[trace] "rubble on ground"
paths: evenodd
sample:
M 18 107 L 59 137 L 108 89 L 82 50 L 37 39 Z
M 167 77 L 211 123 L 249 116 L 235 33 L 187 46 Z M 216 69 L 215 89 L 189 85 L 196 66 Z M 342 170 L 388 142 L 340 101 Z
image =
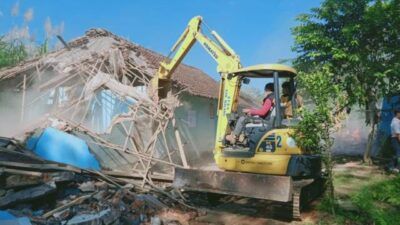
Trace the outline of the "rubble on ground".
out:
M 182 224 L 165 216 L 169 210 L 189 210 L 185 206 L 172 196 L 160 190 L 143 188 L 136 184 L 135 180 L 123 179 L 97 171 L 82 169 L 69 165 L 49 161 L 39 158 L 19 145 L 15 141 L 1 138 L 0 147 L 0 211 L 6 212 L 13 215 L 14 219 L 2 220 L 0 213 L 0 223 L 12 224 L 103 224 L 168 224 L 168 220 L 173 224 Z M 24 223 L 17 222 L 22 218 L 26 218 Z

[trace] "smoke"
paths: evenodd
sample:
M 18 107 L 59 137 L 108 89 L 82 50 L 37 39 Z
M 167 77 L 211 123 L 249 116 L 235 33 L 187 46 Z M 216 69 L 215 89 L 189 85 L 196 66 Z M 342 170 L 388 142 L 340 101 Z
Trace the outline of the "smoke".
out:
M 1 122 L 0 131 L 0 136 L 12 136 L 13 131 L 19 130 L 21 125 L 20 120 L 20 116 L 21 114 L 19 109 L 21 108 L 21 95 L 20 91 L 15 89 L 13 90 L 6 90 L 2 89 L 0 93 L 0 101 L 1 105 L 0 110 L 0 124 Z
M 335 139 L 333 149 L 333 153 L 337 155 L 362 155 L 365 151 L 367 143 L 368 129 L 365 124 L 364 116 L 363 112 L 354 110 L 350 114 L 347 119 L 343 123 L 342 128 L 335 133 L 334 136 Z
M 23 87 L 23 76 L 19 76 L 11 80 L 5 80 L 1 81 L 0 86 L 0 136 L 13 137 L 17 134 L 23 134 L 25 130 L 30 131 L 35 128 L 42 126 L 39 122 L 48 116 L 50 112 L 50 107 L 52 102 L 49 101 L 51 92 L 51 90 L 46 92 L 45 96 L 43 92 L 39 91 L 38 87 L 40 83 L 36 75 L 33 79 L 29 76 L 26 76 L 26 87 L 24 92 Z M 46 72 L 41 75 L 43 79 L 50 79 L 48 78 L 55 75 L 51 72 Z M 21 137 L 20 135 L 15 138 Z

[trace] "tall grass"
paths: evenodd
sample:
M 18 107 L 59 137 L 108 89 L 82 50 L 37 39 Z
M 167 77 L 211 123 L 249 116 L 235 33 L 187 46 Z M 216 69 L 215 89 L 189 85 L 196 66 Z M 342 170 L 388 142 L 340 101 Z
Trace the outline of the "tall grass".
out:
M 400 224 L 400 176 L 398 176 L 393 178 L 369 184 L 361 188 L 354 193 L 350 194 L 349 200 L 353 207 L 347 208 L 335 203 L 336 212 L 335 216 L 327 215 L 316 224 L 321 225 L 336 225 L 343 224 L 366 225 L 370 224 L 377 225 L 391 225 Z M 331 203 L 325 199 L 319 204 L 319 210 L 326 213 L 330 213 Z
M 0 37 L 0 68 L 11 66 L 13 66 L 26 59 L 28 56 L 25 46 L 23 43 L 17 40 L 13 41 L 5 41 L 3 37 Z

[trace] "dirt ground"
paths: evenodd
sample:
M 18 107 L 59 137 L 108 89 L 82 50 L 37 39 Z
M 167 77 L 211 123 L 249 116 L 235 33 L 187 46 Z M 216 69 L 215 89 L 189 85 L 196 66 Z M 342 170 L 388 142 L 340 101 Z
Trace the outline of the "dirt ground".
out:
M 301 221 L 291 221 L 288 209 L 281 205 L 275 203 L 263 201 L 247 199 L 241 199 L 230 197 L 226 197 L 219 200 L 214 204 L 204 204 L 198 203 L 200 208 L 204 213 L 192 217 L 186 225 L 201 225 L 210 224 L 223 225 L 227 224 L 232 225 L 262 225 L 266 224 L 271 225 L 292 225 L 315 224 L 325 219 L 324 215 L 319 212 L 317 208 L 319 200 L 314 201 L 302 211 L 302 217 Z M 363 164 L 361 160 L 357 159 L 341 159 L 336 164 L 334 169 L 335 175 L 335 190 L 338 201 L 344 203 L 349 196 L 364 186 L 387 179 L 393 176 L 385 173 L 384 170 L 376 166 L 368 166 Z M 182 215 L 178 213 L 176 218 L 181 217 L 178 221 L 182 221 Z

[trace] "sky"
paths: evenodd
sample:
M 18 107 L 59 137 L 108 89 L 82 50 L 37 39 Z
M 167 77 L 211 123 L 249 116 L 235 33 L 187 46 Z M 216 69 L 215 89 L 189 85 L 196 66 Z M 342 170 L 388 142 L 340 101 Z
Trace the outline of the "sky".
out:
M 51 23 L 52 29 L 62 33 L 63 38 L 67 41 L 83 35 L 85 31 L 91 28 L 104 28 L 131 41 L 165 55 L 168 55 L 170 49 L 185 28 L 189 20 L 194 16 L 201 15 L 207 25 L 218 32 L 240 57 L 242 65 L 246 66 L 263 63 L 275 63 L 280 60 L 294 58 L 295 54 L 291 51 L 293 40 L 290 29 L 297 24 L 296 18 L 299 14 L 308 12 L 311 8 L 319 6 L 321 0 L 181 0 L 74 0 L 0 0 L 0 35 L 4 34 L 14 27 L 28 25 L 31 33 L 35 36 L 36 42 L 44 41 L 46 26 L 48 31 Z M 193 49 L 184 60 L 185 63 L 201 69 L 218 81 L 220 77 L 216 71 L 216 64 L 200 45 L 196 44 Z

